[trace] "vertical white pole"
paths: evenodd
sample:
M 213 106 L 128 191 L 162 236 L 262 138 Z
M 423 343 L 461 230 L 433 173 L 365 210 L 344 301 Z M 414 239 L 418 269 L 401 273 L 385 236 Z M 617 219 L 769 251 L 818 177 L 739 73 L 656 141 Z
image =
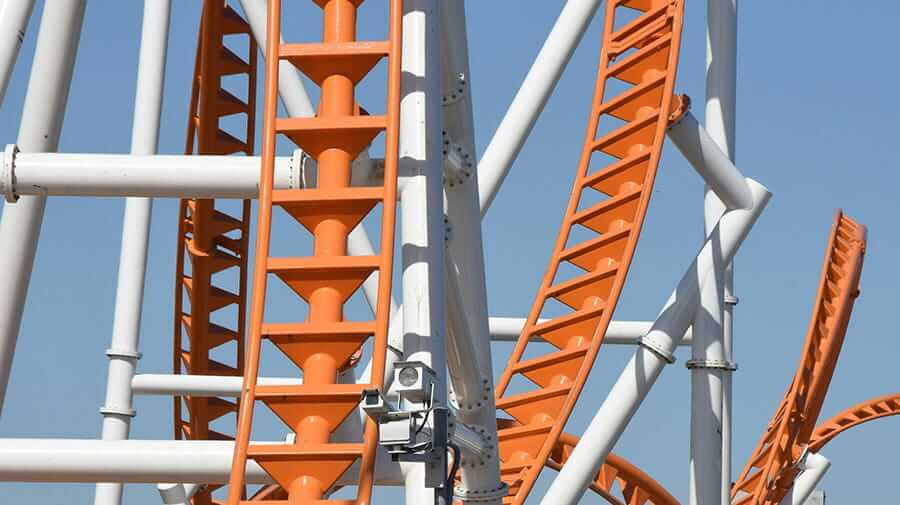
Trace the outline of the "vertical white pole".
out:
M 424 362 L 436 372 L 433 407 L 444 406 L 447 395 L 446 382 L 446 358 L 444 336 L 444 276 L 443 163 L 441 136 L 441 90 L 439 26 L 439 13 L 437 0 L 405 0 L 403 7 L 403 32 L 399 174 L 407 178 L 402 190 L 400 209 L 402 273 L 402 297 L 404 308 L 402 315 L 403 347 L 405 359 Z M 434 502 L 434 490 L 425 488 L 425 462 L 401 463 L 405 478 L 407 503 L 427 505 Z
M 461 183 L 446 188 L 445 194 L 448 231 L 448 276 L 455 276 L 458 281 L 464 311 L 478 357 L 477 369 L 484 382 L 483 406 L 473 411 L 460 410 L 459 415 L 461 421 L 480 430 L 487 440 L 496 440 L 496 411 L 494 399 L 491 343 L 489 331 L 479 195 L 477 177 L 471 177 Z M 452 141 L 461 146 L 471 159 L 475 159 L 474 127 L 464 2 L 460 0 L 441 1 L 444 71 L 444 89 L 447 94 L 444 109 L 444 129 Z M 495 446 L 485 461 L 465 461 L 460 470 L 461 478 L 460 493 L 482 497 L 502 494 L 503 486 L 500 479 L 499 460 Z M 498 497 L 484 500 L 484 505 L 500 505 Z
M 736 74 L 737 48 L 737 0 L 708 0 L 707 25 L 707 68 L 705 125 L 708 132 L 731 161 L 735 162 Z M 730 367 L 722 370 L 721 445 L 721 499 L 723 504 L 730 504 L 732 452 L 732 371 Z M 725 361 L 731 365 L 735 362 L 733 351 L 733 312 L 737 299 L 734 295 L 733 280 L 733 262 L 728 262 L 725 267 L 722 283 L 721 299 L 722 321 L 722 347 Z M 706 207 L 706 224 L 711 223 L 721 211 L 720 204 L 712 193 L 707 190 Z
M 8 87 L 9 80 L 13 72 L 20 49 L 24 39 L 26 29 L 36 0 L 4 0 L 0 8 L 0 104 L 2 102 Z
M 821 481 L 831 466 L 831 462 L 825 457 L 816 453 L 808 453 L 801 463 L 803 470 L 796 478 L 792 487 L 782 500 L 779 505 L 805 505 L 810 496 Z
M 140 354 L 138 347 L 152 208 L 152 198 L 126 198 L 111 346 L 106 353 L 110 360 L 105 404 L 100 410 L 103 417 L 102 440 L 123 440 L 128 438 L 131 419 L 134 415 L 132 381 Z M 134 113 L 131 152 L 138 155 L 156 154 L 158 148 L 159 128 L 162 104 L 170 13 L 170 0 L 145 0 Z M 119 483 L 98 483 L 95 490 L 94 505 L 117 505 L 121 504 L 123 486 Z
M 44 9 L 17 142 L 23 152 L 53 152 L 57 150 L 80 36 L 86 0 L 48 0 Z M 16 204 L 6 203 L 0 221 L 0 285 L 5 286 L 0 292 L 0 410 L 3 405 L 39 236 L 46 202 L 45 196 L 22 197 Z

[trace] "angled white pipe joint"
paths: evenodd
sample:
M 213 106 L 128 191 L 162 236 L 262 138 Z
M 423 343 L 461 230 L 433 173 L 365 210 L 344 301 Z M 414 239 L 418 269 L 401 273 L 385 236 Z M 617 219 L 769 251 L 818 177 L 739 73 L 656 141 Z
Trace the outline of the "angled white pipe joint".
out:
M 478 355 L 471 330 L 464 312 L 464 307 L 458 281 L 454 275 L 446 275 L 447 333 L 447 356 L 449 373 L 453 389 L 454 399 L 464 418 L 469 417 L 473 411 L 482 409 L 488 404 L 482 401 L 483 396 L 491 392 L 487 380 L 481 374 Z M 447 270 L 451 271 L 449 264 Z
M 596 413 L 590 425 L 542 500 L 541 505 L 575 505 L 583 495 L 642 402 L 666 365 L 674 362 L 673 352 L 692 321 L 699 303 L 701 287 L 713 280 L 714 257 L 721 257 L 727 262 L 732 259 L 768 202 L 771 195 L 766 188 L 753 180 L 747 179 L 753 198 L 753 204 L 750 209 L 731 210 L 723 215 L 680 281 L 647 335 L 641 339 L 640 345 Z
M 792 487 L 780 503 L 780 505 L 804 505 L 823 478 L 831 466 L 831 462 L 825 457 L 817 453 L 807 452 L 802 458 L 800 463 L 802 471 L 796 478 Z
M 193 484 L 186 485 L 178 483 L 161 483 L 157 485 L 157 489 L 160 495 L 163 505 L 191 505 L 191 499 L 194 493 L 201 487 Z
M 668 135 L 675 145 L 712 190 L 729 209 L 749 209 L 754 202 L 746 179 L 691 112 L 687 109 L 681 117 L 669 126 Z
M 603 345 L 637 345 L 640 341 L 650 330 L 652 326 L 652 321 L 611 321 L 604 337 Z M 523 318 L 499 317 L 489 317 L 489 324 L 491 340 L 495 342 L 516 342 L 522 332 L 527 320 Z M 678 345 L 682 346 L 690 346 L 693 340 L 692 329 L 688 328 Z M 543 341 L 540 337 L 534 336 L 531 340 L 537 342 Z M 548 319 L 539 319 L 538 324 L 548 321 Z
M 13 143 L 6 147 L 0 167 L 0 191 L 8 202 L 15 202 L 21 195 L 47 195 L 101 197 L 106 196 L 200 198 L 227 198 L 254 199 L 258 197 L 259 169 L 260 157 L 197 155 L 137 155 L 46 153 L 21 153 Z M 307 187 L 314 178 L 314 164 L 302 151 L 296 150 L 293 156 L 275 158 L 275 189 L 290 189 Z

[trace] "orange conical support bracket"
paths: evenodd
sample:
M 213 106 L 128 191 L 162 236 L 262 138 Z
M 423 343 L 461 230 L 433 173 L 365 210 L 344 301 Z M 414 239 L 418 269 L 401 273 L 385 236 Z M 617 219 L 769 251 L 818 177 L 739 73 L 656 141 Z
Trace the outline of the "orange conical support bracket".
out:
M 244 201 L 238 217 L 216 209 L 215 200 L 182 200 L 179 215 L 174 327 L 174 373 L 205 375 L 241 375 L 243 370 L 250 201 Z M 254 131 L 256 92 L 256 46 L 248 24 L 225 0 L 205 0 L 200 24 L 185 151 L 189 154 L 253 154 Z M 212 423 L 239 410 L 237 403 L 220 398 L 176 397 L 174 405 L 175 437 L 196 440 L 232 440 L 231 435 L 210 429 Z M 220 129 L 220 118 L 238 114 L 246 116 L 246 127 L 239 137 Z M 222 88 L 222 76 L 246 74 L 246 93 L 242 98 Z M 239 56 L 223 45 L 225 35 L 242 36 L 248 41 L 246 58 Z M 192 500 L 193 505 L 213 505 L 213 494 L 219 486 L 210 486 L 196 493 Z M 228 271 L 236 272 L 237 281 L 226 289 L 213 283 L 214 275 Z M 236 313 L 231 322 L 217 324 L 210 321 L 214 312 L 233 307 Z M 211 359 L 212 352 L 223 357 L 225 345 L 234 345 L 230 364 Z
M 684 0 L 611 0 L 607 5 L 599 72 L 592 108 L 576 179 L 551 260 L 521 335 L 497 387 L 497 408 L 516 420 L 521 426 L 500 429 L 498 434 L 502 476 L 511 491 L 503 503 L 521 505 L 551 455 L 593 365 L 625 281 L 647 210 L 671 112 L 682 27 Z M 534 387 L 512 394 L 507 390 L 515 377 L 525 378 Z M 553 345 L 550 351 L 533 343 L 537 337 Z M 643 495 L 635 491 L 627 503 L 642 503 Z M 618 28 L 616 20 L 628 16 L 633 20 Z
M 788 492 L 800 470 L 797 464 L 806 447 L 810 445 L 816 423 L 839 356 L 855 299 L 859 292 L 859 284 L 866 244 L 866 228 L 838 211 L 833 224 L 821 274 L 814 308 L 797 372 L 783 400 L 732 490 L 735 505 L 777 505 Z
M 381 389 L 384 375 L 396 211 L 402 1 L 389 1 L 389 36 L 387 41 L 365 42 L 356 41 L 356 16 L 361 0 L 316 0 L 323 11 L 323 42 L 312 44 L 281 44 L 281 1 L 270 0 L 268 4 L 264 145 L 262 156 L 257 246 L 253 268 L 254 289 L 250 312 L 251 321 L 239 423 L 227 505 L 239 505 L 247 460 L 257 461 L 286 492 L 279 495 L 292 505 L 332 503 L 367 505 L 371 503 L 378 426 L 368 420 L 363 437 L 350 443 L 333 443 L 330 435 L 357 407 L 363 389 Z M 322 87 L 317 117 L 311 118 L 277 118 L 278 61 L 286 59 Z M 318 162 L 317 187 L 286 191 L 273 191 L 275 143 L 277 134 L 286 136 Z M 269 248 L 273 233 L 272 216 L 275 208 L 281 208 L 312 235 L 313 254 L 272 257 Z M 302 370 L 302 386 L 258 386 L 262 339 L 270 340 Z M 271 276 L 280 279 L 309 307 L 305 320 L 282 323 L 265 322 L 266 285 Z M 351 161 L 383 131 L 386 143 L 384 185 L 377 187 L 350 187 Z M 384 116 L 365 115 L 355 100 L 355 86 L 383 57 L 388 59 L 387 108 Z M 250 443 L 255 402 L 264 402 L 296 435 L 294 442 L 278 445 Z M 351 322 L 344 319 L 344 305 L 367 277 L 379 272 L 378 300 L 373 321 Z M 381 251 L 369 257 L 348 256 L 346 244 L 350 231 L 369 216 L 376 218 L 381 207 Z M 373 361 L 371 384 L 337 385 L 337 374 L 371 338 Z M 356 462 L 360 461 L 355 500 L 327 500 L 335 481 Z

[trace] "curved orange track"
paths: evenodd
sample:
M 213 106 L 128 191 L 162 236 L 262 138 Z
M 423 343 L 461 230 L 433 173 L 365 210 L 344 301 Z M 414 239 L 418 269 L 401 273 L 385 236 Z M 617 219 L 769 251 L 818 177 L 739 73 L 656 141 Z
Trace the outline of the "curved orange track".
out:
M 497 408 L 514 419 L 519 425 L 498 431 L 502 479 L 510 488 L 504 503 L 523 504 L 557 442 L 590 373 L 622 289 L 646 213 L 669 120 L 679 52 L 684 4 L 683 0 L 610 0 L 607 4 L 598 77 L 586 137 L 571 196 L 551 259 L 526 324 L 496 388 Z M 552 345 L 534 343 L 535 336 Z M 538 323 L 540 317 L 549 317 L 548 322 Z
M 894 394 L 874 398 L 849 408 L 817 426 L 811 438 L 809 449 L 814 452 L 818 452 L 822 447 L 844 432 L 862 424 L 889 416 L 900 415 L 900 394 Z
M 835 368 L 850 318 L 854 300 L 857 296 L 866 243 L 866 228 L 837 210 L 820 278 L 818 291 L 800 363 L 792 383 L 732 491 L 734 505 L 777 505 L 791 487 L 799 471 L 797 463 L 810 440 Z

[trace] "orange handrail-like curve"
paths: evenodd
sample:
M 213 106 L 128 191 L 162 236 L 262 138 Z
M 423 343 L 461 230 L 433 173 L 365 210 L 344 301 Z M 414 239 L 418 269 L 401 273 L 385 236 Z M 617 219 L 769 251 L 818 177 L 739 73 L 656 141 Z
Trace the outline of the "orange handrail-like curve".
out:
M 849 408 L 845 410 L 817 426 L 811 438 L 809 449 L 814 452 L 818 452 L 821 448 L 845 431 L 868 422 L 889 416 L 900 415 L 900 394 L 894 394 L 874 398 Z
M 586 137 L 566 214 L 548 267 L 525 326 L 496 389 L 497 408 L 515 419 L 520 426 L 499 430 L 498 435 L 502 479 L 510 488 L 504 502 L 522 505 L 560 437 L 594 363 L 626 277 L 646 213 L 671 112 L 682 27 L 684 0 L 610 0 L 607 4 L 598 76 Z M 534 342 L 533 336 L 553 345 L 549 350 Z M 548 322 L 539 323 L 540 317 L 550 317 Z M 617 23 L 617 19 L 633 19 L 626 23 Z
M 826 253 L 813 312 L 800 362 L 792 384 L 732 490 L 735 505 L 777 505 L 791 487 L 799 471 L 797 463 L 810 440 L 841 349 L 858 289 L 866 242 L 866 228 L 837 210 Z
M 185 199 L 180 202 L 177 264 L 176 268 L 173 360 L 174 374 L 241 376 L 243 372 L 250 206 L 249 200 L 243 201 L 239 215 L 232 215 L 217 207 L 213 199 Z M 248 23 L 224 0 L 205 0 L 200 24 L 185 149 L 185 154 L 253 154 L 255 133 L 256 71 L 257 48 Z M 213 429 L 213 422 L 222 426 L 220 419 L 237 411 L 239 405 L 232 400 L 218 397 L 174 397 L 175 438 L 197 440 L 232 440 L 234 436 L 221 428 Z M 246 75 L 246 89 L 237 96 L 223 87 L 223 76 Z M 239 135 L 226 132 L 220 124 L 221 117 L 244 116 L 244 129 Z M 239 36 L 247 39 L 247 54 L 243 58 L 224 45 L 225 36 Z M 206 486 L 192 497 L 193 505 L 210 505 L 214 503 L 213 494 L 220 486 Z M 236 272 L 233 282 L 222 281 L 220 272 Z M 234 311 L 229 323 L 220 314 Z M 225 360 L 228 349 L 233 357 Z
M 362 436 L 350 442 L 335 442 L 331 436 L 346 417 L 356 410 L 364 389 L 383 389 L 396 213 L 400 92 L 402 0 L 389 0 L 388 40 L 373 42 L 356 41 L 357 15 L 362 0 L 313 0 L 324 11 L 321 43 L 281 43 L 281 0 L 268 0 L 263 145 L 257 234 L 246 365 L 227 505 L 240 504 L 248 459 L 256 462 L 287 492 L 289 504 L 295 505 L 328 503 L 324 498 L 337 479 L 359 461 L 356 499 L 340 503 L 371 504 L 378 426 L 369 418 Z M 315 118 L 277 117 L 279 61 L 287 60 L 321 87 L 318 114 Z M 317 180 L 314 188 L 279 190 L 273 189 L 276 135 L 284 135 L 317 161 Z M 312 235 L 312 253 L 296 252 L 287 257 L 273 257 L 270 252 L 273 210 L 280 207 Z M 257 384 L 263 338 L 279 349 L 303 372 L 303 385 L 271 386 Z M 265 315 L 267 286 L 270 275 L 283 281 L 307 306 L 305 320 L 273 324 Z M 384 181 L 382 186 L 350 187 L 351 162 L 383 131 L 385 139 Z M 377 116 L 363 114 L 355 99 L 356 85 L 384 58 L 388 58 L 386 114 Z M 257 401 L 263 402 L 296 434 L 295 441 L 283 444 L 254 444 L 250 441 L 253 424 L 253 411 Z M 372 321 L 346 321 L 344 315 L 345 304 L 367 278 L 376 270 L 379 274 L 376 314 Z M 380 251 L 372 256 L 349 256 L 347 250 L 347 235 L 365 218 L 379 219 L 375 207 L 381 205 Z M 372 357 L 371 381 L 367 384 L 337 384 L 337 372 L 370 340 Z

